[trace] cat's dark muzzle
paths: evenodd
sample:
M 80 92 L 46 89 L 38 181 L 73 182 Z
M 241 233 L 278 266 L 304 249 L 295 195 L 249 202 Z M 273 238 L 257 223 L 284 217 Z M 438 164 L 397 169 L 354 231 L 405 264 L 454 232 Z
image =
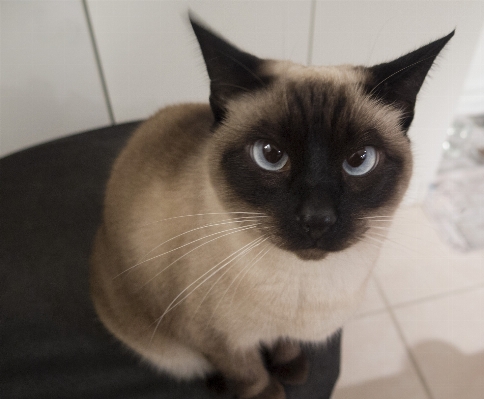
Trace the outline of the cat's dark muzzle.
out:
M 296 222 L 287 230 L 286 237 L 278 245 L 292 252 L 302 259 L 307 260 L 320 260 L 325 258 L 329 253 L 343 251 L 358 241 L 358 239 L 364 231 L 363 226 L 350 225 L 341 220 L 335 220 L 334 223 L 329 223 L 324 226 L 320 225 L 311 229 L 306 225 L 296 218 Z

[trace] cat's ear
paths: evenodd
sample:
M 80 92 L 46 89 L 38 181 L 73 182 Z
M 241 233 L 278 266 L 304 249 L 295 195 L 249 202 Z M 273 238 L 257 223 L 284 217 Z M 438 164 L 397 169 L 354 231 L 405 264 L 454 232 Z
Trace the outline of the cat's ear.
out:
M 264 61 L 252 55 L 242 51 L 226 41 L 201 24 L 194 15 L 190 12 L 189 19 L 200 46 L 210 80 L 210 104 L 216 121 L 219 122 L 225 117 L 227 102 L 236 96 L 255 89 L 263 87 L 268 83 L 268 78 L 260 74 L 261 67 Z
M 413 119 L 416 98 L 427 74 L 439 53 L 454 34 L 454 30 L 450 34 L 426 45 L 395 60 L 390 62 L 380 64 L 369 68 L 371 75 L 371 83 L 367 86 L 371 95 L 400 108 L 405 112 L 401 122 L 405 131 L 407 131 Z

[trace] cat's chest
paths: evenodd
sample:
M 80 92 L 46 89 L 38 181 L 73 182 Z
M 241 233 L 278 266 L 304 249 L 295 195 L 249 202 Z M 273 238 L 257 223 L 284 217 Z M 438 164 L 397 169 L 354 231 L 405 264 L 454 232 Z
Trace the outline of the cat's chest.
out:
M 354 313 L 364 294 L 369 275 L 377 256 L 373 251 L 364 253 L 355 249 L 355 253 L 348 252 L 319 263 L 309 264 L 292 259 L 274 257 L 266 263 L 266 271 L 260 273 L 258 282 L 252 281 L 252 287 L 247 293 L 237 326 L 242 346 L 258 339 L 269 343 L 282 336 L 304 341 L 319 342 L 324 340 L 342 326 Z M 359 262 L 353 262 L 359 252 Z M 306 266 L 306 270 L 297 269 Z M 294 261 L 292 266 L 287 262 Z

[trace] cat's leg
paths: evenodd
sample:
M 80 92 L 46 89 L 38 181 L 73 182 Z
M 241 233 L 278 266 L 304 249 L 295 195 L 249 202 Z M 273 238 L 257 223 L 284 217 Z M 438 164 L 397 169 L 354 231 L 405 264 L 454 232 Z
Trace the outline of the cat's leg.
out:
M 285 384 L 297 385 L 305 383 L 308 377 L 309 369 L 309 363 L 299 344 L 285 339 L 280 339 L 269 351 L 269 362 L 268 366 L 270 373 L 276 377 L 280 381 Z
M 259 348 L 241 351 L 230 351 L 222 350 L 219 346 L 219 350 L 204 354 L 210 362 L 223 376 L 226 382 L 228 389 L 236 393 L 237 397 L 243 399 L 284 399 L 286 398 L 283 386 L 277 379 L 270 375 L 266 368 L 261 354 Z

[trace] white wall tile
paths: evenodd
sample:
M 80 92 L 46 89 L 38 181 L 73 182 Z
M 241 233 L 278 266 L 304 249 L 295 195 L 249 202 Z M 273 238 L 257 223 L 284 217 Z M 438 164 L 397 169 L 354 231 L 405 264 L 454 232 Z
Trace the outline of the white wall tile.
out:
M 432 70 L 419 95 L 415 118 L 410 133 L 416 157 L 414 175 L 407 199 L 408 202 L 418 202 L 422 200 L 437 169 L 446 132 L 457 106 L 459 97 L 484 21 L 484 1 L 452 1 L 318 1 L 316 9 L 315 29 L 312 64 L 355 64 L 372 65 L 391 60 L 442 36 L 456 28 L 456 34 L 437 61 L 437 66 Z
M 25 147 L 72 133 L 108 124 L 109 120 L 81 2 L 77 0 L 66 1 L 1 1 L 0 6 L 0 52 L 0 156 Z
M 200 51 L 188 22 L 187 11 L 191 9 L 212 28 L 234 44 L 245 50 L 261 57 L 276 58 L 286 58 L 305 63 L 307 58 L 311 1 L 110 1 L 88 0 L 89 7 L 115 116 L 116 122 L 145 118 L 163 106 L 171 103 L 191 101 L 208 101 L 209 85 Z

